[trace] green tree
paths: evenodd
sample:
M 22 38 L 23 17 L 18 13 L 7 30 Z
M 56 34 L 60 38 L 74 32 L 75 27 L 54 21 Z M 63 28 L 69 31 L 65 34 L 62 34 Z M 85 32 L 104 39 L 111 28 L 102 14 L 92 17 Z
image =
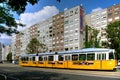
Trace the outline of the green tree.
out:
M 106 32 L 107 32 L 108 46 L 111 48 L 116 50 L 118 54 L 119 58 L 120 56 L 120 21 L 115 21 L 114 23 L 110 23 L 107 27 Z
M 9 35 L 11 35 L 13 33 L 18 33 L 17 28 L 19 26 L 26 26 L 21 23 L 18 23 L 16 22 L 14 16 L 13 18 L 13 13 L 17 13 L 19 15 L 25 11 L 27 3 L 28 4 L 32 4 L 32 5 L 36 4 L 39 0 L 0 0 L 0 33 L 5 33 Z M 62 0 L 57 0 L 59 2 Z
M 12 59 L 12 52 L 9 52 L 7 56 L 7 61 L 10 61 L 11 63 Z
M 18 26 L 25 26 L 23 24 L 19 23 L 16 22 L 13 16 L 13 13 L 11 12 L 17 12 L 15 13 L 20 14 L 24 12 L 25 10 L 25 8 L 28 3 L 33 5 L 39 1 L 37 0 L 16 0 L 18 1 L 14 0 L 0 0 L 0 33 L 5 33 L 9 35 L 11 35 L 13 33 L 17 33 L 18 32 L 17 29 Z
M 85 48 L 96 47 L 100 47 L 99 44 L 99 39 L 97 39 L 98 31 L 99 30 L 94 29 L 87 25 L 86 26 L 86 32 L 85 30 L 86 34 L 85 47 Z
M 41 42 L 39 42 L 37 38 L 33 38 L 33 40 L 32 38 L 29 44 L 28 44 L 26 49 L 27 51 L 27 53 L 32 54 L 43 52 L 47 51 L 47 49 L 46 45 Z

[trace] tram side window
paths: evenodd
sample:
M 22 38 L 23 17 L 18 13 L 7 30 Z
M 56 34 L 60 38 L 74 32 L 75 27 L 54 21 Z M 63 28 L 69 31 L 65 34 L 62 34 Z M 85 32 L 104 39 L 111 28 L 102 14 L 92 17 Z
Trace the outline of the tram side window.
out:
M 78 56 L 79 55 L 76 54 L 72 55 L 72 59 L 73 61 L 77 61 L 78 60 Z
M 87 60 L 95 60 L 95 54 L 93 53 L 89 54 L 87 54 Z
M 109 55 L 109 59 L 114 59 L 114 55 L 113 52 L 110 52 Z
M 40 55 L 39 57 L 39 61 L 43 61 L 43 59 Z
M 97 54 L 97 60 L 101 60 L 101 54 Z
M 51 61 L 53 61 L 53 56 L 49 56 L 48 60 Z
M 63 61 L 63 56 L 61 55 L 58 56 L 59 61 Z
M 21 60 L 24 61 L 28 61 L 28 57 L 22 57 Z
M 24 57 L 21 57 L 21 61 L 24 61 Z
M 86 60 L 86 54 L 79 54 L 79 60 Z
M 27 58 L 26 56 L 25 61 L 28 61 L 28 57 Z
M 66 55 L 65 58 L 65 60 L 70 60 L 70 55 Z
M 33 57 L 32 60 L 35 61 L 35 57 Z
M 32 57 L 30 57 L 29 60 L 32 61 Z
M 106 54 L 104 52 L 102 55 L 102 60 L 106 60 Z
M 47 61 L 47 57 L 44 57 L 44 61 Z

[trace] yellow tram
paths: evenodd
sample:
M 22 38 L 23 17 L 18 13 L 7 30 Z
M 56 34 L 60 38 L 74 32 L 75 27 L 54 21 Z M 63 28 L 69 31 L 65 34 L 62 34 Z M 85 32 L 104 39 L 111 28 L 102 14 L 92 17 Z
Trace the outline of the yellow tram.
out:
M 54 52 L 40 53 L 38 55 L 34 54 L 24 54 L 20 56 L 19 63 L 20 66 L 29 66 L 44 67 L 57 68 L 61 68 L 78 69 L 83 69 L 100 70 L 113 70 L 117 69 L 117 63 L 115 51 L 114 49 L 98 48 L 87 48 L 85 49 L 69 51 L 57 52 L 58 53 Z

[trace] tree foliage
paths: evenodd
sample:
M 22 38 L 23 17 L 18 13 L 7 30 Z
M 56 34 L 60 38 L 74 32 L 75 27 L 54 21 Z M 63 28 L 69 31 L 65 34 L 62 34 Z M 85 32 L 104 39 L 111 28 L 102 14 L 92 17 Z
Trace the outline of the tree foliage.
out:
M 12 52 L 9 52 L 7 56 L 7 61 L 12 61 Z
M 120 21 L 115 21 L 114 23 L 110 23 L 107 27 L 106 32 L 107 32 L 108 46 L 111 48 L 116 50 L 120 58 Z
M 86 25 L 86 35 L 85 48 L 96 47 L 100 47 L 99 44 L 99 39 L 97 39 L 98 31 L 99 30 L 94 29 L 89 26 Z
M 17 33 L 18 32 L 17 29 L 18 26 L 25 26 L 23 24 L 19 23 L 16 22 L 13 16 L 12 12 L 17 12 L 15 13 L 20 14 L 24 12 L 25 10 L 26 5 L 29 3 L 33 5 L 39 1 L 37 0 L 16 0 L 18 1 L 14 0 L 0 0 L 0 33 L 7 33 L 5 34 L 11 35 L 11 33 Z
M 37 38 L 33 38 L 33 40 L 32 38 L 29 44 L 28 43 L 26 50 L 28 51 L 26 52 L 30 54 L 39 53 L 43 51 L 46 51 L 47 50 L 46 45 L 38 41 Z

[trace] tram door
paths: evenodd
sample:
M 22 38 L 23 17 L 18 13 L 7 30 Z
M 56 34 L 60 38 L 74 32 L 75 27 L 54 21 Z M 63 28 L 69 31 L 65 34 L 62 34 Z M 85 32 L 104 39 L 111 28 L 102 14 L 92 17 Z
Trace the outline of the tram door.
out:
M 69 68 L 70 55 L 65 55 L 64 58 L 64 68 Z
M 99 69 L 103 69 L 105 65 L 104 64 L 104 63 L 106 59 L 106 53 L 98 53 L 97 56 L 97 60 L 99 60 Z

